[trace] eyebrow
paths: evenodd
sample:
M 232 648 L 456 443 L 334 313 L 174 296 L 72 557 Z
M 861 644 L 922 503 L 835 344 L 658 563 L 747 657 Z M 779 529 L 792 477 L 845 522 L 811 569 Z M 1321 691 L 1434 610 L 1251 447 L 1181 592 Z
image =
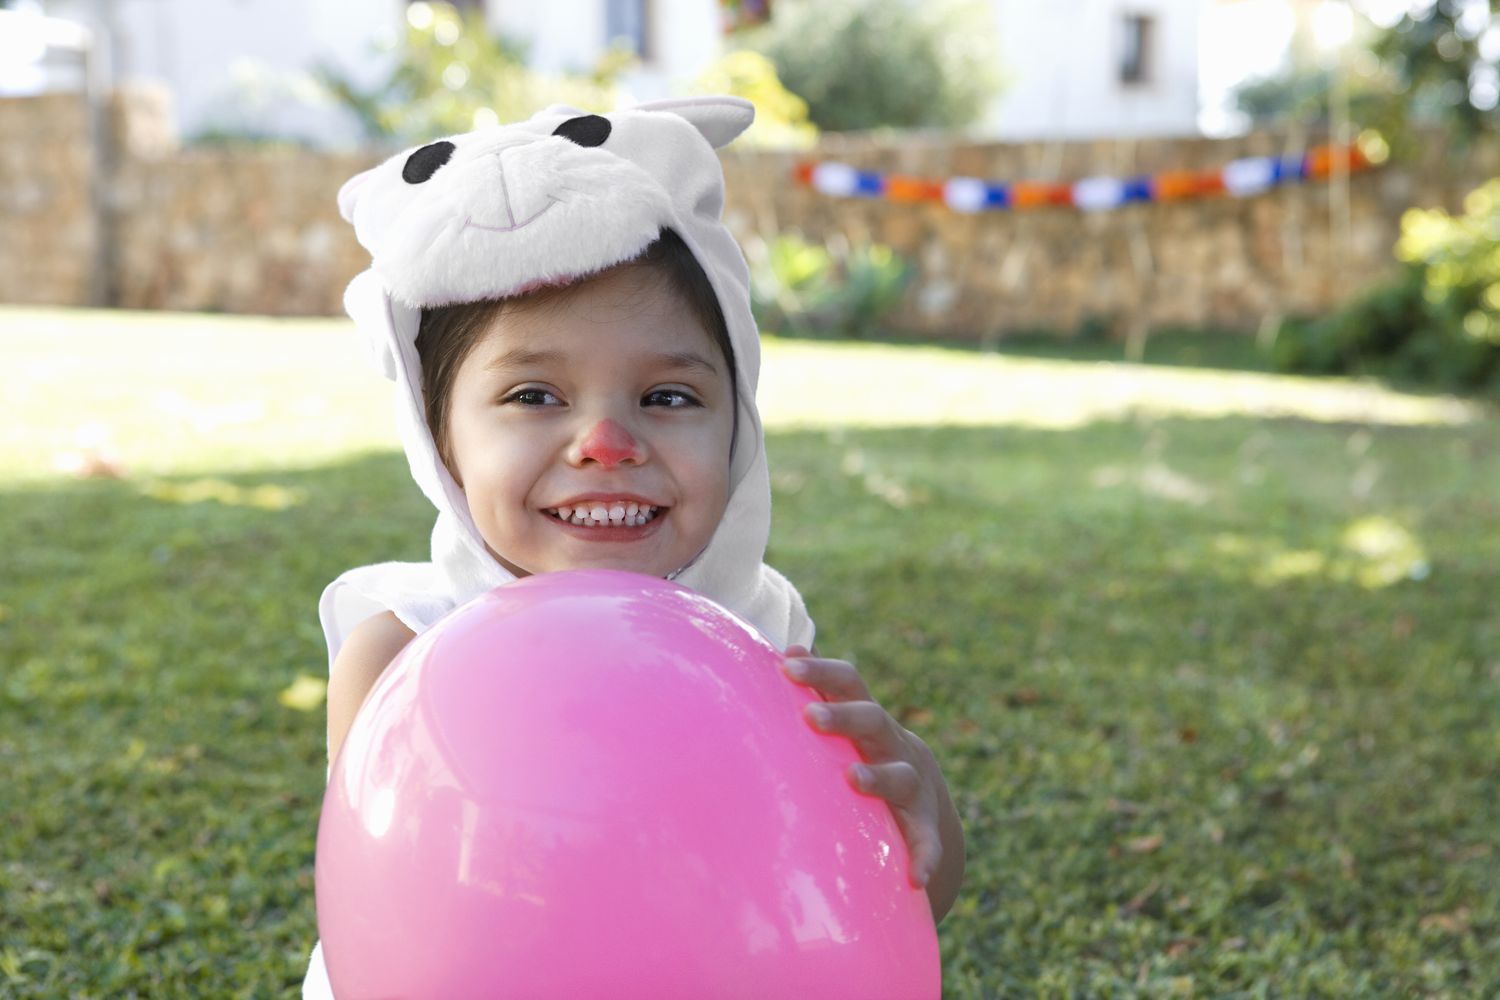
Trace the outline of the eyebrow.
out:
M 514 348 L 485 364 L 485 371 L 503 371 L 518 368 L 540 366 L 559 363 L 564 360 L 563 355 L 556 351 L 541 351 L 524 348 Z
M 514 348 L 485 364 L 485 371 L 506 371 L 515 369 L 565 363 L 566 358 L 561 352 L 550 350 L 535 350 L 527 348 Z M 680 351 L 648 355 L 644 360 L 648 363 L 660 368 L 678 370 L 693 371 L 717 377 L 720 371 L 714 364 L 702 355 L 692 351 Z

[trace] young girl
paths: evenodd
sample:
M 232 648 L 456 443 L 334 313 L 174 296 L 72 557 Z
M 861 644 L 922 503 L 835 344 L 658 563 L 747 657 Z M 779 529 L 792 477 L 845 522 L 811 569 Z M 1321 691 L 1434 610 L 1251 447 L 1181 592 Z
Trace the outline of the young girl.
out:
M 524 122 L 469 133 L 401 154 L 349 181 L 339 193 L 340 210 L 372 257 L 372 267 L 351 282 L 345 304 L 397 391 L 397 420 L 412 475 L 437 508 L 430 563 L 387 563 L 350 570 L 327 587 L 318 609 L 329 648 L 328 743 L 332 762 L 365 696 L 404 645 L 459 604 L 523 575 L 574 568 L 617 568 L 678 580 L 743 616 L 785 651 L 788 676 L 823 693 L 808 711 L 808 724 L 852 739 L 865 761 L 847 776 L 857 791 L 887 800 L 909 846 L 912 885 L 926 888 L 936 920 L 950 909 L 962 877 L 965 847 L 956 811 L 932 751 L 875 702 L 853 664 L 812 654 L 813 625 L 794 586 L 762 561 L 770 528 L 770 494 L 763 433 L 755 401 L 760 352 L 743 256 L 722 222 L 722 175 L 715 152 L 750 125 L 754 107 L 736 98 L 708 98 L 651 103 L 604 117 L 555 106 Z M 331 997 L 317 946 L 304 985 L 304 997 Z

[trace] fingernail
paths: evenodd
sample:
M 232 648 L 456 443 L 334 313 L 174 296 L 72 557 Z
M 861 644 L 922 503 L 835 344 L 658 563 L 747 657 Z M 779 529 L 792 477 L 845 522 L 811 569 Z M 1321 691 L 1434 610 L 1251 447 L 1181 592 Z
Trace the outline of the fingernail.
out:
M 856 782 L 862 787 L 866 788 L 870 787 L 873 782 L 873 772 L 865 765 L 859 764 L 854 766 L 853 771 Z
M 808 673 L 808 667 L 806 663 L 799 659 L 788 659 L 786 662 L 786 670 L 792 676 L 799 679 L 805 678 Z
M 807 712 L 812 721 L 821 728 L 825 727 L 831 721 L 831 712 L 827 707 L 821 704 L 813 704 L 808 707 Z

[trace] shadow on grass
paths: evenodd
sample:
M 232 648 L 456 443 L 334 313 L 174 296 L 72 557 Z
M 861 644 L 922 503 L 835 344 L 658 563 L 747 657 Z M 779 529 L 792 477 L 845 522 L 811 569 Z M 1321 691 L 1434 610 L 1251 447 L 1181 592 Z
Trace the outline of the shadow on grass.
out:
M 1107 423 L 1069 431 L 934 428 L 777 434 L 769 439 L 777 517 L 769 559 L 799 585 L 820 627 L 820 650 L 858 663 L 876 698 L 937 751 L 967 823 L 970 861 L 965 897 L 943 928 L 946 975 L 955 997 L 1035 992 L 1044 983 L 1085 995 L 1148 977 L 1190 976 L 1209 992 L 1231 991 L 1268 974 L 1295 996 L 1373 983 L 1464 989 L 1500 977 L 1495 958 L 1473 944 L 1498 917 L 1493 861 L 1500 811 L 1488 792 L 1500 630 L 1488 600 L 1500 582 L 1500 471 L 1489 428 L 1380 429 L 1232 419 Z M 350 565 L 425 557 L 432 514 L 397 454 L 371 454 L 322 468 L 153 482 L 54 482 L 0 493 L 0 548 L 10 560 L 0 598 L 1 854 L 0 939 L 16 950 L 15 995 L 289 995 L 313 938 L 312 847 L 323 782 L 323 713 L 287 709 L 276 697 L 297 675 L 325 673 L 315 605 L 322 586 Z M 1386 556 L 1405 574 L 1370 587 L 1358 568 Z M 1378 518 L 1375 542 L 1350 543 L 1350 526 Z

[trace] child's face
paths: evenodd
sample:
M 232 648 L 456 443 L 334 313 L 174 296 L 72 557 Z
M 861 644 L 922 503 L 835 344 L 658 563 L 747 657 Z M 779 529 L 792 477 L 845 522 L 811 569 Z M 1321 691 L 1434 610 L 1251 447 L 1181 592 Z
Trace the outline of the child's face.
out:
M 708 332 L 666 283 L 626 268 L 589 282 L 559 301 L 501 314 L 460 366 L 453 383 L 448 425 L 451 460 L 476 524 L 493 555 L 518 575 L 576 568 L 615 568 L 663 577 L 685 565 L 705 547 L 723 515 L 728 498 L 733 401 L 726 362 Z M 625 516 L 595 527 L 591 513 L 601 508 L 606 515 L 621 507 Z M 558 516 L 563 506 L 576 509 L 568 523 Z M 589 523 L 577 525 L 578 513 L 591 514 Z

